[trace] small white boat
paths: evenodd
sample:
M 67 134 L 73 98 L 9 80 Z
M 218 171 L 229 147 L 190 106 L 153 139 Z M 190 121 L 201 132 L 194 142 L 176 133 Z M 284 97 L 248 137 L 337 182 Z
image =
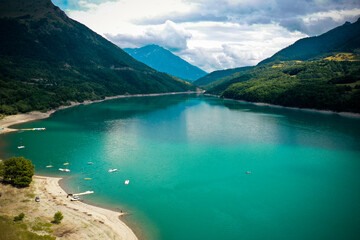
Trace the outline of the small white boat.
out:
M 47 165 L 49 166 L 46 166 L 46 168 L 50 168 L 54 166 L 51 165 Z
M 70 172 L 70 170 L 69 169 L 65 169 L 59 168 L 59 171 Z
M 107 171 L 109 172 L 109 173 L 117 171 L 117 169 L 111 169 Z
M 90 165 L 95 164 L 93 162 L 89 162 L 86 164 Z
M 125 185 L 128 185 L 129 184 L 129 180 L 125 180 Z
M 79 197 L 75 196 L 71 198 L 71 201 L 79 201 L 81 199 Z
M 83 195 L 93 194 L 95 192 L 93 191 L 88 191 L 81 193 L 76 193 L 71 195 L 75 197 L 76 195 L 77 197 Z
M 25 148 L 25 146 L 19 146 L 16 148 L 21 149 Z

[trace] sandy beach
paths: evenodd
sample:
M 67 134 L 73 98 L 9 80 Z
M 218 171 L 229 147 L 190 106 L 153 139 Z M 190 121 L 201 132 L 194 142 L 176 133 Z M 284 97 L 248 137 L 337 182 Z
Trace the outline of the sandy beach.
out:
M 85 101 L 81 103 L 76 102 L 72 102 L 67 106 L 63 106 L 44 112 L 35 111 L 27 113 L 8 116 L 0 120 L 0 134 L 4 134 L 20 130 L 18 129 L 11 128 L 12 125 L 43 119 L 50 117 L 56 111 L 76 106 L 81 105 L 85 105 L 104 101 L 109 100 L 121 98 L 137 97 L 158 96 L 172 95 L 183 94 L 188 94 L 201 93 L 203 92 L 190 91 L 185 92 L 176 92 L 162 93 L 144 94 L 124 95 L 120 95 L 109 97 L 105 97 L 104 99 L 100 100 L 89 101 Z
M 72 201 L 66 197 L 67 193 L 60 187 L 59 182 L 61 178 L 46 177 L 40 176 L 33 176 L 33 182 L 29 188 L 23 189 L 17 189 L 7 185 L 0 184 L 0 189 L 3 195 L 0 200 L 2 208 L 0 208 L 0 215 L 16 216 L 21 211 L 25 213 L 29 225 L 35 224 L 40 221 L 49 223 L 56 212 L 61 211 L 64 217 L 61 223 L 52 225 L 50 233 L 57 238 L 66 239 L 106 239 L 129 240 L 138 240 L 133 231 L 123 222 L 119 218 L 124 214 L 117 212 L 76 201 Z M 36 203 L 33 197 L 36 196 L 40 197 L 40 202 Z

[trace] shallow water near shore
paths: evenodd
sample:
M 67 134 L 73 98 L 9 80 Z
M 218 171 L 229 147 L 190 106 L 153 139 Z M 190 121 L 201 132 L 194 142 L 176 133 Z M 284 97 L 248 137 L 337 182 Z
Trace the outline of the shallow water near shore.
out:
M 258 106 L 196 95 L 177 95 L 152 97 L 119 99 L 66 109 L 53 114 L 50 118 L 16 126 L 20 128 L 45 127 L 47 131 L 26 131 L 0 136 L 1 157 L 22 156 L 31 159 L 36 166 L 36 173 L 53 176 L 68 176 L 63 183 L 73 192 L 92 190 L 96 193 L 83 198 L 89 202 L 118 209 L 122 209 L 130 213 L 125 219 L 143 239 L 162 239 L 166 240 L 189 239 L 244 239 L 248 240 L 273 239 L 360 239 L 360 174 L 360 120 L 332 115 Z M 70 173 L 59 172 L 57 168 L 70 168 Z M 107 173 L 111 168 L 117 168 L 117 172 Z M 129 185 L 123 184 L 126 179 L 131 180 Z M 25 145 L 25 149 L 17 149 L 21 145 Z M 54 168 L 45 168 L 51 164 Z

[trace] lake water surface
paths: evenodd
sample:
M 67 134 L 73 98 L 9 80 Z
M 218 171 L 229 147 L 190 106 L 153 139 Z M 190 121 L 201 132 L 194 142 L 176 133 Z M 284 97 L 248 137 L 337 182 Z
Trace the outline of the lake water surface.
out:
M 164 96 L 120 99 L 62 110 L 44 120 L 18 125 L 17 128 L 46 127 L 47 131 L 26 131 L 0 136 L 1 157 L 22 156 L 31 159 L 36 166 L 36 173 L 54 176 L 69 176 L 63 182 L 71 192 L 92 190 L 96 193 L 83 198 L 88 202 L 125 210 L 130 213 L 125 219 L 143 239 L 159 240 L 217 240 L 221 239 L 248 240 L 317 240 L 360 239 L 360 120 L 325 114 L 258 106 L 196 95 Z M 61 173 L 58 168 L 71 168 L 71 173 Z M 117 168 L 118 172 L 108 173 L 110 168 Z M 123 184 L 126 179 L 131 180 L 129 185 Z M 20 145 L 24 145 L 25 149 L 16 149 Z M 51 164 L 55 168 L 45 168 Z

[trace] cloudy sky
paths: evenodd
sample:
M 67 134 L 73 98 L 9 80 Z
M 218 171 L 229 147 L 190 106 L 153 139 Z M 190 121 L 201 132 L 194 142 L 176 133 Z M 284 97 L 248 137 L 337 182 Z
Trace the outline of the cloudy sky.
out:
M 168 49 L 177 55 L 208 72 L 215 70 L 245 66 L 254 65 L 297 40 L 305 37 L 319 35 L 347 21 L 354 22 L 360 17 L 360 5 L 359 0 L 79 0 L 52 0 L 54 4 L 58 6 L 72 18 L 86 25 L 122 48 L 131 48 L 140 47 L 151 44 L 156 44 Z

